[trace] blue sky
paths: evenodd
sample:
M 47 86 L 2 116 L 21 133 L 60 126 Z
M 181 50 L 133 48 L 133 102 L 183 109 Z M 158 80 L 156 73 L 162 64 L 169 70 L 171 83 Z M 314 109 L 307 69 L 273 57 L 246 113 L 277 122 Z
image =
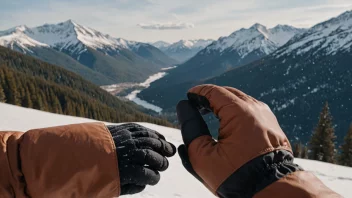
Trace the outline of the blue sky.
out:
M 317 23 L 338 15 L 347 10 L 352 10 L 352 0 L 346 0 L 234 0 L 0 0 L 0 30 L 8 29 L 15 26 L 24 24 L 30 27 L 41 25 L 45 23 L 57 23 L 71 19 L 78 23 L 117 37 L 133 40 L 148 42 L 160 40 L 172 42 L 182 39 L 188 39 L 209 38 L 216 39 L 221 36 L 225 36 L 240 28 L 248 27 L 257 22 L 269 27 L 279 24 L 287 24 L 299 27 L 309 27 Z

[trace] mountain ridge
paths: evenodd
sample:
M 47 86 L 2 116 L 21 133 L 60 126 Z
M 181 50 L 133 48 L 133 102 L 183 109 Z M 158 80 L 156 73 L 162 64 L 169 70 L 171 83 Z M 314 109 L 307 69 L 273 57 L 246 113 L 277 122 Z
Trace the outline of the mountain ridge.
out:
M 60 53 L 63 53 L 73 58 L 66 62 L 70 65 L 58 65 L 84 76 L 89 81 L 94 74 L 99 73 L 104 77 L 96 77 L 93 82 L 99 85 L 103 85 L 107 83 L 114 84 L 121 82 L 142 82 L 150 75 L 159 71 L 161 68 L 171 66 L 177 62 L 163 53 L 158 49 L 149 44 L 131 41 L 119 38 L 114 38 L 106 34 L 104 34 L 91 28 L 80 25 L 71 20 L 55 24 L 47 24 L 32 28 L 22 25 L 0 32 L 0 44 L 14 50 L 37 57 L 41 57 L 41 59 L 53 64 L 63 61 L 57 61 L 54 57 Z M 85 66 L 92 71 L 85 70 L 80 71 L 81 66 Z M 52 48 L 58 52 L 51 51 L 43 48 Z M 45 50 L 46 54 L 39 54 Z M 72 67 L 79 65 L 77 69 Z
M 176 68 L 169 72 L 169 74 L 163 78 L 155 82 L 147 89 L 142 91 L 138 96 L 145 99 L 148 101 L 154 101 L 158 103 L 158 97 L 162 97 L 164 90 L 172 90 L 179 85 L 181 88 L 183 83 L 190 82 L 204 81 L 206 79 L 214 77 L 234 68 L 251 63 L 264 57 L 275 51 L 296 34 L 299 34 L 305 31 L 305 30 L 286 25 L 279 25 L 269 29 L 258 23 L 257 23 L 248 28 L 242 28 L 230 34 L 229 36 L 221 37 L 216 41 L 213 42 L 190 59 Z M 276 38 L 278 37 L 283 37 L 280 39 Z

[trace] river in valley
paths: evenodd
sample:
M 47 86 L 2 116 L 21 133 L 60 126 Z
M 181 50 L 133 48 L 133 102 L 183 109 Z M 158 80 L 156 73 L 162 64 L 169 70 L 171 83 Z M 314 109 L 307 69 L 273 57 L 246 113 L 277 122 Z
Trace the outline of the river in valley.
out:
M 152 110 L 156 112 L 161 113 L 162 112 L 162 108 L 159 107 L 141 99 L 137 97 L 137 94 L 141 92 L 143 90 L 139 89 L 133 91 L 124 98 L 126 98 L 131 101 L 132 101 L 137 104 L 144 107 L 144 108 Z M 165 72 L 160 72 L 150 76 L 145 82 L 139 84 L 140 87 L 144 87 L 144 89 L 149 87 L 151 83 L 155 81 L 164 77 L 167 73 Z
M 123 92 L 127 90 L 128 90 L 127 95 L 124 96 L 125 99 L 132 101 L 137 104 L 144 107 L 144 108 L 152 110 L 158 113 L 162 113 L 162 108 L 159 107 L 141 99 L 137 97 L 137 93 L 138 95 L 142 90 L 147 88 L 149 87 L 151 83 L 164 77 L 168 73 L 165 71 L 176 68 L 176 66 L 172 66 L 174 67 L 169 67 L 161 69 L 161 72 L 159 72 L 150 76 L 147 80 L 141 83 L 122 83 L 113 85 L 103 86 L 101 87 L 114 95 L 118 95 Z

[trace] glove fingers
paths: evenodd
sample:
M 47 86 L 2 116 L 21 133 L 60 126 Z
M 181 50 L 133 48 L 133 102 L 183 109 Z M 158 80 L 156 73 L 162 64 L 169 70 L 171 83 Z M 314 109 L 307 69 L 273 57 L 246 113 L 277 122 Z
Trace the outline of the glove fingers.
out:
M 120 143 L 128 140 L 131 139 L 131 133 L 127 130 L 121 130 L 117 131 L 111 132 L 111 134 L 113 138 L 116 143 Z
M 166 140 L 151 138 L 146 138 L 145 137 L 141 138 L 135 139 L 135 143 L 137 147 L 137 148 L 144 149 L 149 149 L 153 150 L 158 153 L 164 156 L 169 157 L 173 156 L 176 152 L 176 147 L 171 143 L 164 141 Z
M 129 165 L 131 166 L 124 167 L 122 172 L 121 170 L 120 173 L 120 181 L 121 185 L 130 184 L 141 185 L 139 186 L 148 185 L 156 185 L 160 180 L 160 175 L 158 171 L 153 170 L 146 167 L 135 165 Z
M 157 139 L 159 138 L 165 140 L 166 140 L 164 136 L 159 133 L 158 133 L 154 131 L 148 130 L 144 130 L 142 131 L 132 132 L 132 136 L 133 138 L 148 137 Z
M 214 85 L 200 85 L 193 88 L 189 90 L 188 95 L 189 100 L 193 103 L 199 108 L 203 108 L 210 109 L 218 117 L 219 117 L 221 122 L 227 123 L 229 122 L 228 118 L 230 117 L 228 112 L 233 112 L 232 115 L 243 111 L 245 106 L 248 104 L 243 99 L 244 93 L 236 92 L 234 93 L 226 89 L 226 88 Z
M 191 142 L 195 139 L 201 136 L 207 135 L 211 137 L 210 132 L 206 124 L 201 115 L 196 107 L 192 105 L 189 101 L 185 100 L 178 102 L 177 109 L 177 114 L 179 122 L 181 126 L 181 130 L 184 143 L 188 147 Z
M 169 163 L 167 159 L 158 153 L 152 150 L 144 149 L 140 149 L 138 150 L 133 151 L 132 163 L 134 163 L 142 166 L 147 165 L 149 169 L 150 168 L 154 170 L 160 171 L 164 171 L 169 167 Z
M 203 183 L 203 181 L 195 171 L 192 166 L 191 161 L 190 163 L 189 158 L 186 146 L 184 145 L 180 145 L 178 148 L 178 153 L 181 159 L 183 165 L 187 171 L 191 174 L 197 179 L 201 182 Z
M 222 87 L 229 91 L 235 95 L 239 98 L 243 100 L 247 100 L 250 99 L 248 95 L 241 91 L 237 89 L 232 87 L 231 87 L 226 86 Z
M 123 186 L 121 186 L 121 195 L 130 195 L 139 193 L 143 191 L 146 187 L 144 184 L 143 186 L 131 184 L 127 184 Z

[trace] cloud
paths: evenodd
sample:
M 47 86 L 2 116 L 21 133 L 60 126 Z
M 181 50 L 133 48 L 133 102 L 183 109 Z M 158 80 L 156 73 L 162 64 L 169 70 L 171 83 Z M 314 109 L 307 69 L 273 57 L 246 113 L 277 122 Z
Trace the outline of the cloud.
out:
M 147 24 L 141 23 L 137 25 L 143 29 L 154 30 L 174 30 L 189 29 L 194 28 L 194 24 L 190 23 L 179 22 L 177 23 L 170 22 L 166 23 L 157 23 Z

